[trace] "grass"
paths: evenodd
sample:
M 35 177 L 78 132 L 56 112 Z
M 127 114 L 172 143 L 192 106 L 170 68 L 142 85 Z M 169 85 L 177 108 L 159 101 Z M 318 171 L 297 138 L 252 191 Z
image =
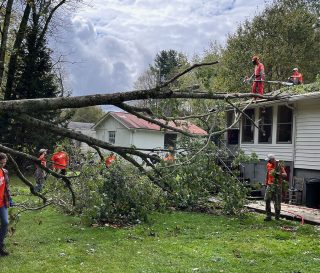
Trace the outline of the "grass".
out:
M 90 227 L 82 226 L 78 218 L 62 215 L 51 208 L 36 212 L 27 212 L 22 215 L 17 225 L 17 229 L 13 236 L 7 238 L 7 246 L 12 255 L 0 258 L 0 273 L 23 272 L 83 272 L 88 273 L 95 272 L 126 273 L 184 272 L 197 273 L 212 272 L 277 273 L 286 272 L 290 273 L 299 272 L 318 273 L 320 266 L 320 230 L 313 226 L 307 225 L 301 226 L 298 222 L 284 221 L 263 223 L 263 216 L 251 213 L 242 218 L 235 218 L 202 214 L 181 212 L 165 213 L 155 213 L 151 215 L 148 223 L 121 229 L 110 227 Z

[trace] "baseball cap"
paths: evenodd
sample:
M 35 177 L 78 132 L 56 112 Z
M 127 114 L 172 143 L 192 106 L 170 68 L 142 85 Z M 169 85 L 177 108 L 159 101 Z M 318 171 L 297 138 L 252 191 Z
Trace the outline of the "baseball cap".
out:
M 293 71 L 298 71 L 298 68 L 293 68 Z
M 273 154 L 269 154 L 268 153 L 267 158 L 264 159 L 267 161 L 268 161 L 272 159 L 275 159 L 275 155 Z
M 39 153 L 47 152 L 47 149 L 41 149 L 40 148 Z

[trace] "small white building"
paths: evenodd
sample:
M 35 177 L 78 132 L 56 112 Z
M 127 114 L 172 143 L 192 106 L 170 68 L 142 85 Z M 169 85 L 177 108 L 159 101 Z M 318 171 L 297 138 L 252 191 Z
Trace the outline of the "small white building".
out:
M 285 99 L 281 99 L 272 101 L 259 100 L 244 111 L 247 116 L 243 116 L 238 127 L 227 132 L 227 143 L 233 150 L 239 148 L 249 155 L 253 152 L 257 154 L 261 162 L 257 164 L 247 164 L 244 173 L 244 177 L 249 178 L 251 181 L 263 183 L 265 179 L 265 159 L 268 153 L 275 154 L 277 159 L 285 162 L 291 186 L 293 186 L 293 177 L 304 178 L 305 184 L 303 195 L 303 200 L 308 202 L 308 186 L 310 194 L 316 190 L 318 196 L 317 203 L 317 207 L 320 207 L 320 92 L 293 95 Z M 227 112 L 227 125 L 232 125 L 233 111 Z M 307 185 L 311 178 L 319 178 L 319 184 Z M 254 120 L 259 129 L 249 120 Z
M 96 132 L 96 138 L 102 140 L 106 141 L 117 146 L 128 147 L 134 146 L 138 149 L 163 149 L 171 146 L 174 147 L 179 134 L 173 131 L 160 129 L 160 126 L 154 124 L 139 118 L 131 114 L 124 112 L 109 112 L 96 123 L 93 128 Z M 207 135 L 207 132 L 192 123 L 184 121 L 180 121 L 178 126 L 171 122 L 168 125 L 189 131 L 191 133 L 201 135 Z

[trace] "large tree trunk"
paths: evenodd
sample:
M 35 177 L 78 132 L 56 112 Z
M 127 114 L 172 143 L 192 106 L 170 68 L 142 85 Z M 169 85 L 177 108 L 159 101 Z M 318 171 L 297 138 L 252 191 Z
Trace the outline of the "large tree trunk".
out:
M 1 44 L 0 49 L 0 86 L 2 86 L 3 74 L 4 76 L 5 59 L 7 47 L 7 42 L 9 29 L 10 23 L 13 0 L 8 0 L 6 8 L 6 10 L 3 27 L 2 30 Z
M 23 39 L 25 36 L 27 25 L 31 10 L 31 5 L 27 2 L 21 22 L 19 28 L 14 44 L 13 49 L 13 51 L 10 57 L 9 63 L 9 67 L 8 72 L 7 81 L 5 89 L 4 99 L 7 100 L 15 99 L 15 95 L 13 93 L 13 85 L 16 72 L 16 70 L 18 55 L 19 50 L 20 50 Z

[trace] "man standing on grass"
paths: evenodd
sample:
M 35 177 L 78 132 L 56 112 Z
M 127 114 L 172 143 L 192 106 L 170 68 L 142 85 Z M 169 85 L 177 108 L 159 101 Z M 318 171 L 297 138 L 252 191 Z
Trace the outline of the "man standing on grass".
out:
M 53 163 L 53 170 L 56 172 L 61 174 L 62 175 L 66 175 L 67 165 L 68 167 L 69 158 L 68 154 L 64 151 L 62 146 L 58 145 L 55 150 L 55 152 L 51 158 L 51 160 Z
M 282 188 L 282 181 L 287 175 L 287 174 L 283 166 L 278 162 L 273 154 L 268 154 L 266 159 L 268 162 L 266 168 L 267 168 L 265 186 L 266 184 L 266 188 L 265 195 L 264 199 L 266 203 L 266 216 L 265 221 L 271 221 L 271 201 L 274 200 L 275 215 L 275 219 L 278 220 L 280 219 L 281 204 Z
M 4 240 L 7 233 L 9 222 L 8 208 L 10 207 L 11 199 L 9 189 L 9 179 L 7 170 L 3 168 L 5 166 L 7 161 L 7 157 L 5 153 L 0 153 L 0 225 L 1 223 L 0 232 L 0 256 L 6 256 L 10 254 L 5 250 L 4 245 Z

